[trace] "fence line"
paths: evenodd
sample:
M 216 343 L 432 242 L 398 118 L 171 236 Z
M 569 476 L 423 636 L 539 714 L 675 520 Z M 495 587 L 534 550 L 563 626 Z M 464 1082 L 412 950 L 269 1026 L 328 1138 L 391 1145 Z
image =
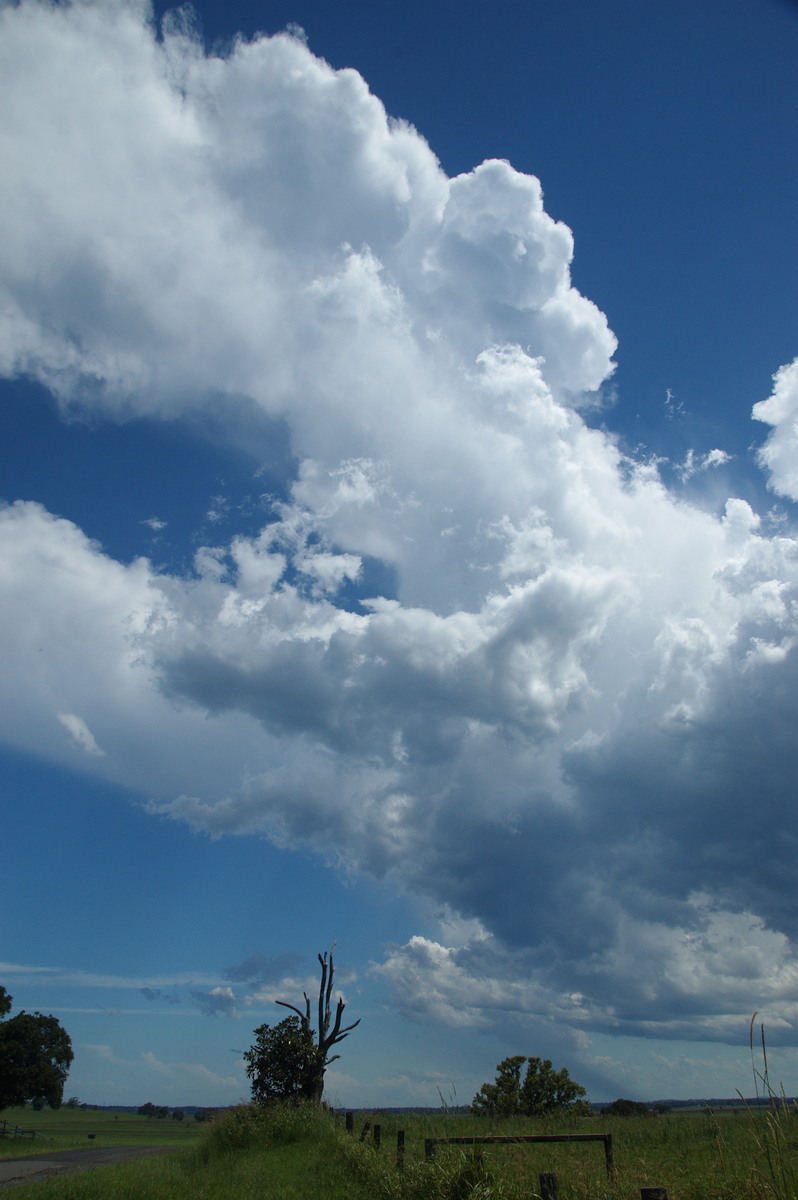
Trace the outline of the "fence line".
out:
M 614 1176 L 614 1166 L 612 1134 L 555 1134 L 549 1135 L 508 1135 L 425 1138 L 425 1159 L 429 1160 L 434 1155 L 436 1146 L 441 1144 L 460 1145 L 577 1142 L 601 1141 L 604 1146 L 606 1173 L 611 1180 Z M 544 1173 L 539 1176 L 541 1200 L 558 1200 L 559 1193 L 557 1176 L 553 1173 Z M 667 1188 L 661 1187 L 645 1187 L 640 1189 L 641 1200 L 668 1200 Z M 399 1170 L 403 1169 L 405 1161 L 405 1129 L 399 1129 L 396 1136 L 396 1165 Z M 346 1111 L 345 1124 L 348 1132 L 354 1132 L 354 1114 Z M 375 1124 L 373 1128 L 374 1143 L 378 1149 L 381 1142 L 381 1125 Z M 361 1132 L 360 1141 L 364 1142 L 372 1127 L 370 1122 L 366 1122 Z
M 38 1137 L 48 1140 L 46 1135 L 34 1130 L 26 1130 L 7 1120 L 3 1120 L 0 1124 L 0 1137 L 9 1137 L 13 1139 L 21 1139 L 27 1137 L 34 1139 Z
M 516 1135 L 425 1138 L 425 1158 L 430 1159 L 434 1153 L 436 1145 L 443 1144 L 473 1145 L 479 1144 L 555 1143 L 560 1142 L 589 1142 L 601 1141 L 604 1145 L 606 1171 L 609 1178 L 613 1175 L 614 1166 L 611 1134 L 555 1134 L 550 1135 Z
M 441 1144 L 458 1145 L 501 1145 L 525 1143 L 602 1142 L 604 1148 L 607 1177 L 612 1179 L 614 1168 L 612 1134 L 539 1134 L 532 1135 L 453 1136 L 449 1137 L 424 1138 L 425 1158 L 429 1159 L 434 1155 L 436 1146 Z M 397 1164 L 400 1168 L 404 1165 L 405 1151 L 405 1131 L 400 1129 L 397 1133 Z M 354 1133 L 354 1114 L 348 1111 L 345 1115 L 346 1130 Z M 375 1125 L 373 1131 L 374 1142 L 378 1148 L 381 1140 L 381 1125 Z M 371 1122 L 365 1122 L 359 1140 L 364 1142 L 372 1128 Z

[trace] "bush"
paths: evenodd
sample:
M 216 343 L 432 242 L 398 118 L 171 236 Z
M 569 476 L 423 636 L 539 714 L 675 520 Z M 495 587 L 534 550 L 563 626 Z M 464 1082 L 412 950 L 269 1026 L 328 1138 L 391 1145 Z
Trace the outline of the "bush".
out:
M 203 1161 L 255 1145 L 265 1138 L 265 1128 L 266 1110 L 252 1105 L 240 1105 L 226 1109 L 210 1122 L 203 1134 L 200 1150 Z
M 239 1105 L 225 1110 L 210 1123 L 201 1143 L 200 1154 L 203 1161 L 236 1151 L 291 1143 L 311 1137 L 326 1117 L 326 1113 L 313 1103 L 301 1101 L 285 1101 L 268 1104 Z

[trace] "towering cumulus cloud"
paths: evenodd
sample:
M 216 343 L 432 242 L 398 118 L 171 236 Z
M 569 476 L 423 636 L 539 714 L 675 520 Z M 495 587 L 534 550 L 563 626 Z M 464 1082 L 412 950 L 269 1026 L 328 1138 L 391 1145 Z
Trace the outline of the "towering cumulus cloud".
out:
M 117 563 L 70 522 L 29 499 L 0 511 L 4 738 L 25 750 L 101 774 L 155 798 L 153 807 L 214 835 L 248 832 L 299 845 L 432 899 L 467 931 L 452 946 L 416 937 L 379 965 L 407 1012 L 457 1024 L 489 1025 L 499 1008 L 525 1018 L 556 1015 L 566 1026 L 668 1036 L 739 1037 L 739 1019 L 766 1003 L 772 1028 L 791 1039 L 798 1008 L 794 887 L 798 545 L 784 530 L 771 536 L 746 502 L 731 497 L 718 517 L 669 494 L 653 467 L 629 459 L 582 415 L 611 374 L 615 341 L 602 314 L 570 284 L 571 232 L 546 214 L 538 181 L 497 160 L 450 180 L 416 130 L 391 120 L 355 70 L 334 71 L 288 34 L 236 44 L 226 57 L 210 57 L 176 18 L 157 36 L 144 5 L 118 0 L 25 1 L 0 10 L 2 137 L 0 370 L 42 382 L 65 409 L 119 421 L 134 415 L 177 421 L 202 409 L 235 439 L 241 412 L 265 441 L 277 421 L 289 434 L 289 484 L 261 531 L 198 550 L 191 574 L 165 574 L 145 560 Z M 760 456 L 776 491 L 796 497 L 795 363 L 755 413 L 773 427 Z

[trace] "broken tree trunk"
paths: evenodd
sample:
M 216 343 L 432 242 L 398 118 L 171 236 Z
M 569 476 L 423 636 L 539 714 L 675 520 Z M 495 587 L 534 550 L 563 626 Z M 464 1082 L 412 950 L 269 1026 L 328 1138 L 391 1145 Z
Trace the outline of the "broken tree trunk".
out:
M 342 997 L 338 996 L 334 1020 L 332 1016 L 331 1002 L 334 977 L 334 967 L 333 952 L 335 948 L 335 942 L 330 951 L 318 955 L 321 971 L 318 1001 L 318 1027 L 315 1034 L 319 1055 L 319 1067 L 318 1074 L 309 1098 L 320 1101 L 322 1097 L 324 1084 L 324 1074 L 327 1066 L 341 1056 L 337 1054 L 329 1055 L 330 1049 L 344 1038 L 360 1023 L 360 1019 L 342 1028 L 342 1018 L 346 1003 Z M 311 1002 L 307 993 L 303 993 L 305 1004 L 304 1011 L 289 1003 L 276 1000 L 277 1004 L 288 1008 L 298 1015 L 306 1032 L 313 1038 L 314 1032 L 311 1023 Z

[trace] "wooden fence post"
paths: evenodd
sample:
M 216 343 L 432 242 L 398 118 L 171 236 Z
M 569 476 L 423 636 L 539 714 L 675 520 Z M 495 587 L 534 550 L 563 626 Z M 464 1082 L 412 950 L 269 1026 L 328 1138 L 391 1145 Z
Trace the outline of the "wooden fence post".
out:
M 540 1194 L 541 1200 L 558 1200 L 559 1192 L 557 1175 L 554 1173 L 541 1173 L 539 1176 Z
M 381 1124 L 375 1124 L 373 1128 L 373 1133 L 374 1143 L 377 1148 L 380 1148 L 381 1144 Z
M 668 1200 L 667 1189 L 663 1187 L 647 1187 L 640 1190 L 641 1200 Z
M 607 1177 L 611 1180 L 614 1176 L 614 1164 L 612 1140 L 612 1134 L 606 1134 L 604 1138 L 605 1161 Z
M 397 1131 L 397 1141 L 396 1162 L 398 1170 L 403 1170 L 405 1161 L 405 1132 L 403 1129 Z
M 354 1118 L 354 1114 L 351 1112 L 347 1112 L 345 1120 L 346 1130 L 347 1132 L 351 1133 L 353 1132 Z
M 367 1135 L 371 1128 L 371 1123 L 367 1121 L 362 1128 L 359 1140 L 362 1144 L 364 1142 Z

